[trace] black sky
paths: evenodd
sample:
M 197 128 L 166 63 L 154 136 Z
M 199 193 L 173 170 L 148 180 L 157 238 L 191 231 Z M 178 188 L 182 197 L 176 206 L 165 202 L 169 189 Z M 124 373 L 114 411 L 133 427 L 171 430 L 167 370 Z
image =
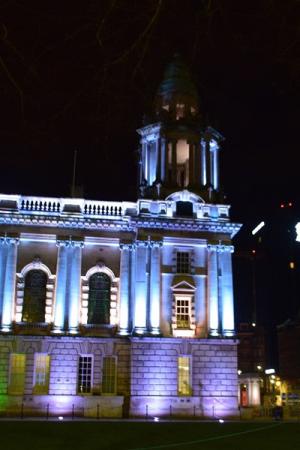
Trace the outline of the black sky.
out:
M 298 207 L 300 198 L 298 116 L 300 62 L 296 52 L 299 41 L 299 0 L 179 0 L 103 0 L 67 1 L 1 0 L 0 5 L 0 141 L 1 149 L 0 172 L 0 192 L 30 195 L 69 196 L 72 174 L 72 161 L 74 150 L 78 150 L 77 183 L 84 187 L 84 198 L 124 200 L 136 199 L 136 152 L 138 141 L 135 129 L 142 125 L 143 115 L 151 110 L 152 101 L 166 65 L 175 52 L 179 52 L 190 67 L 199 92 L 203 123 L 214 127 L 225 136 L 221 159 L 222 181 L 234 219 L 246 224 L 242 233 L 247 234 L 260 217 L 272 217 L 281 200 L 293 201 L 295 215 L 300 214 Z

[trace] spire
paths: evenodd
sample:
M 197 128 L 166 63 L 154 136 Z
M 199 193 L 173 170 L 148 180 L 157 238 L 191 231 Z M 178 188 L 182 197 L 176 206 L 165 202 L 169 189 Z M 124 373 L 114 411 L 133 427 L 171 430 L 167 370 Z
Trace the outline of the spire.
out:
M 167 115 L 172 119 L 177 120 L 198 115 L 198 95 L 197 90 L 192 80 L 188 67 L 183 61 L 180 55 L 175 54 L 172 60 L 166 68 L 163 79 L 158 89 L 155 99 L 155 111 L 157 115 Z

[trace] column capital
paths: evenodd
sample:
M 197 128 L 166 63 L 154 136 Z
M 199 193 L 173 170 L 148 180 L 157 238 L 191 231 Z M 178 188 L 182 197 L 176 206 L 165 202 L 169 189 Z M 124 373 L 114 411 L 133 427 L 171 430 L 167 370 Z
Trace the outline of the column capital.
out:
M 161 241 L 149 241 L 149 247 L 152 248 L 161 248 L 163 246 L 163 242 Z
M 136 240 L 133 245 L 137 248 L 147 248 L 149 247 L 150 241 L 146 240 L 144 241 L 140 240 Z
M 214 251 L 218 253 L 222 253 L 227 252 L 233 253 L 234 251 L 234 246 L 232 245 L 214 244 L 207 244 L 207 248 L 208 250 L 213 252 Z
M 135 244 L 131 242 L 132 243 L 127 243 L 123 242 L 125 243 L 120 243 L 119 246 L 120 250 L 127 250 L 131 251 L 134 250 Z
M 84 241 L 82 240 L 72 239 L 71 235 L 69 238 L 57 238 L 56 242 L 56 246 L 59 247 L 76 247 L 83 248 L 84 246 Z
M 2 236 L 0 239 L 0 244 L 4 245 L 8 245 L 13 244 L 18 245 L 19 243 L 19 237 Z

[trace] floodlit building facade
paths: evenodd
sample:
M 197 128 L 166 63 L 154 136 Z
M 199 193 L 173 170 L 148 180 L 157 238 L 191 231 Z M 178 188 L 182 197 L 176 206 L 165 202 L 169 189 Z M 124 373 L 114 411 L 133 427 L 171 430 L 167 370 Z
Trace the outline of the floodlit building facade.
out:
M 73 413 L 99 417 L 176 415 L 214 417 L 235 416 L 238 407 L 237 344 L 235 338 L 231 256 L 233 251 L 232 238 L 241 226 L 230 221 L 228 205 L 223 203 L 219 180 L 219 155 L 222 136 L 212 128 L 203 128 L 199 113 L 197 92 L 183 63 L 177 56 L 168 67 L 155 99 L 153 117 L 140 129 L 139 198 L 136 202 L 113 202 L 66 198 L 27 197 L 20 195 L 0 195 L 0 408 L 2 413 L 24 411 L 41 414 Z

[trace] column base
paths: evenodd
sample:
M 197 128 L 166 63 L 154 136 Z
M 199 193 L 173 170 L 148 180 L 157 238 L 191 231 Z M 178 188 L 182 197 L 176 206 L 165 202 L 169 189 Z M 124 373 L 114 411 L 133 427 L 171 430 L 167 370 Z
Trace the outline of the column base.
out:
M 51 332 L 54 334 L 58 335 L 60 334 L 64 334 L 64 330 L 60 327 L 56 326 L 54 326 L 53 330 Z
M 68 334 L 75 335 L 79 333 L 78 327 L 69 327 Z
M 134 330 L 134 334 L 137 335 L 143 335 L 147 334 L 147 331 L 146 327 L 135 327 Z
M 130 334 L 127 328 L 120 328 L 118 334 L 120 336 L 128 336 Z
M 223 331 L 223 336 L 228 337 L 233 337 L 235 336 L 235 332 L 234 330 L 226 329 L 224 330 Z
M 212 337 L 219 337 L 220 335 L 219 331 L 216 329 L 210 329 L 209 332 L 209 336 Z
M 4 323 L 1 327 L 1 332 L 6 333 L 12 332 L 11 331 L 12 329 L 12 325 L 8 324 L 10 325 L 6 325 Z
M 152 327 L 150 332 L 152 336 L 153 335 L 157 335 L 156 336 L 161 334 L 160 329 L 159 327 Z

